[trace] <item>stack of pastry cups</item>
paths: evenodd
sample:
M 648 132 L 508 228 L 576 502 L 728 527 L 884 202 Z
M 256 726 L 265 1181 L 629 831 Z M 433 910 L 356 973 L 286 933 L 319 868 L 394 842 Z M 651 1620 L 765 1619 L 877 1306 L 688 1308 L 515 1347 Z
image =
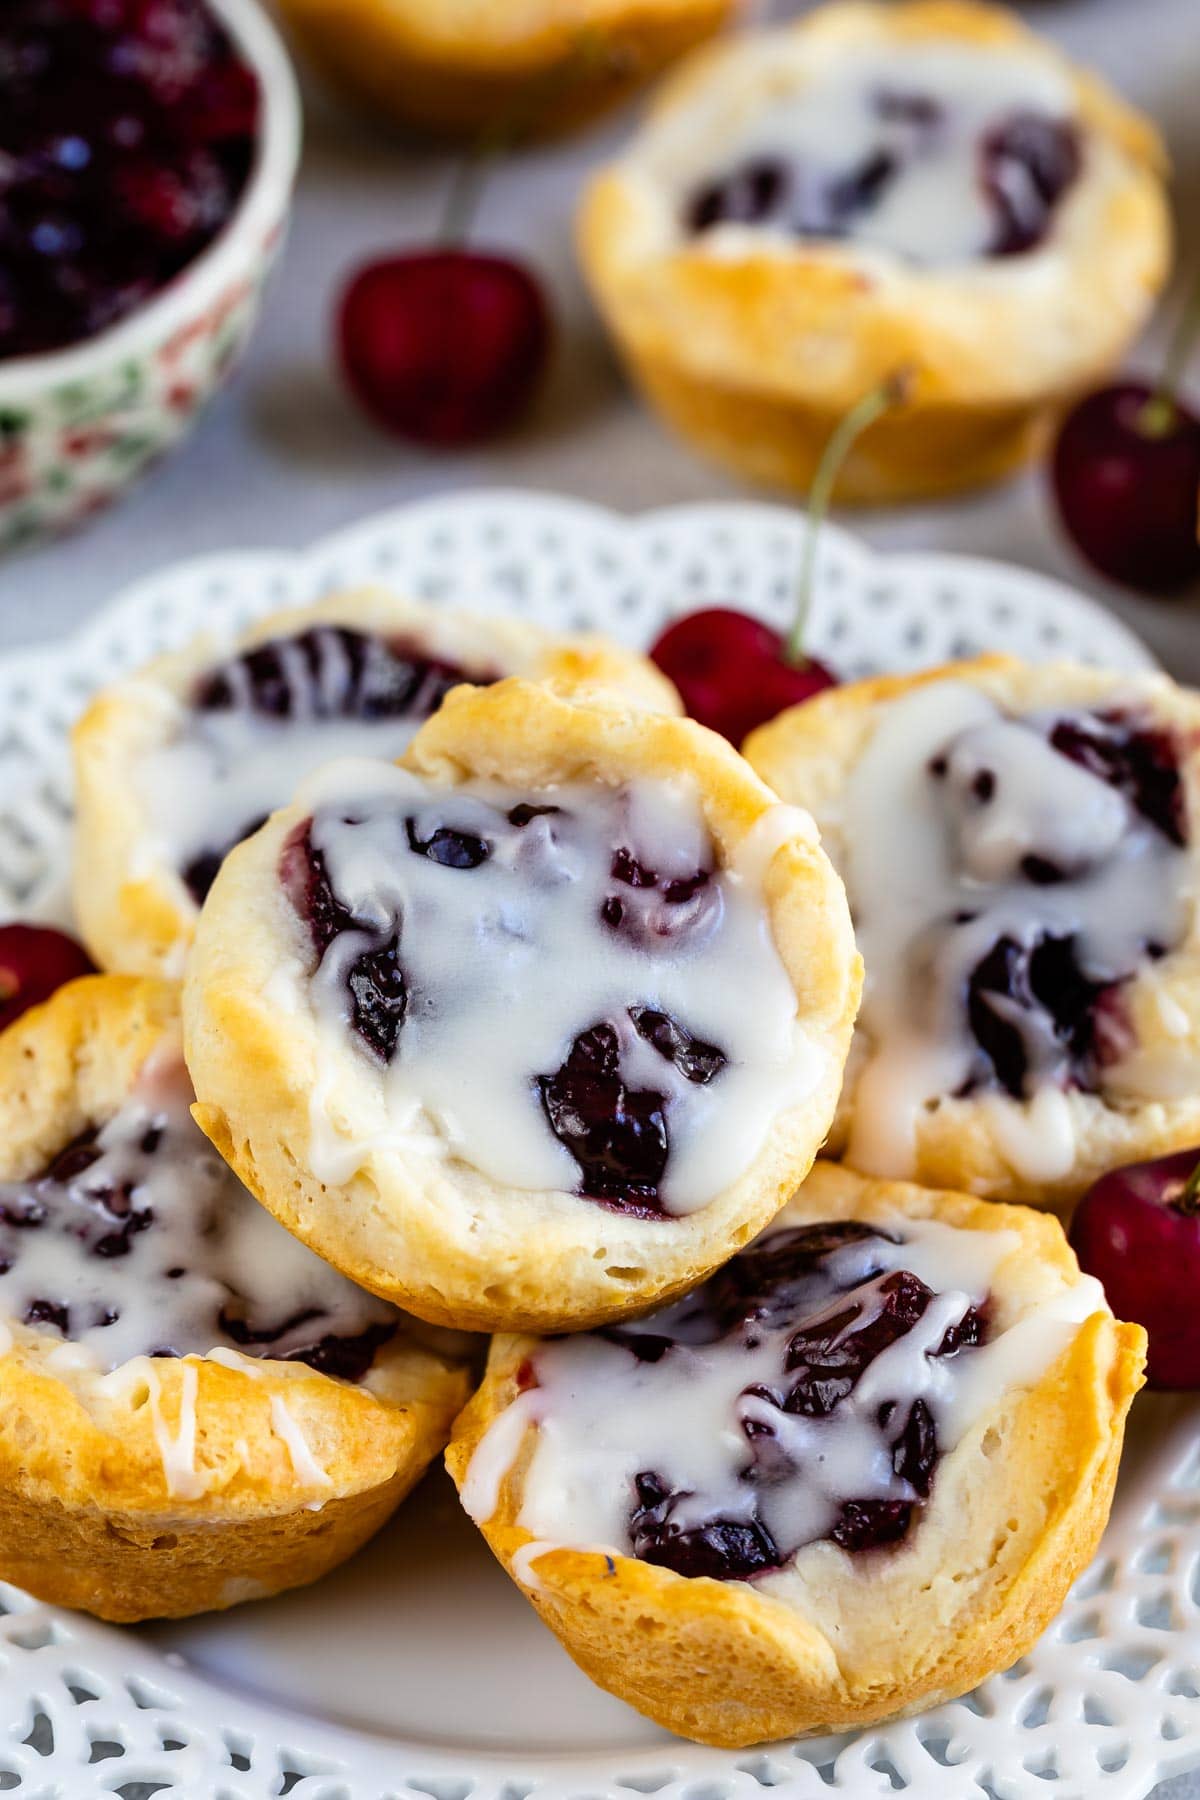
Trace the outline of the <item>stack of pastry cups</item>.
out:
M 588 686 L 569 697 L 515 678 L 486 690 L 459 688 L 422 729 L 403 762 L 437 789 L 479 779 L 533 792 L 580 776 L 612 782 L 674 777 L 695 783 L 719 864 L 727 868 L 758 834 L 764 911 L 804 1022 L 822 1050 L 823 1075 L 802 1106 L 774 1124 L 762 1157 L 713 1220 L 620 1221 L 577 1195 L 555 1195 L 553 1212 L 583 1216 L 557 1244 L 544 1207 L 464 1171 L 475 1226 L 494 1207 L 510 1236 L 503 1258 L 485 1231 L 483 1261 L 427 1206 L 403 1155 L 340 1184 L 320 1182 L 305 1164 L 313 1074 L 296 1016 L 273 1017 L 271 966 L 309 959 L 277 879 L 281 848 L 306 817 L 300 801 L 228 856 L 202 913 L 186 970 L 186 1052 L 202 1126 L 249 1189 L 293 1233 L 365 1287 L 435 1323 L 496 1332 L 485 1381 L 451 1435 L 448 1465 L 466 1494 L 478 1446 L 523 1386 L 541 1332 L 579 1331 L 633 1314 L 694 1288 L 771 1222 L 931 1218 L 964 1231 L 1005 1230 L 1018 1244 L 998 1281 L 998 1306 L 1072 1293 L 1081 1278 L 1054 1219 L 820 1165 L 805 1181 L 834 1112 L 861 980 L 844 893 L 806 815 L 787 809 L 731 748 L 690 722 L 638 710 L 641 699 Z M 522 1476 L 536 1445 L 536 1426 L 526 1427 L 479 1522 L 491 1546 L 588 1674 L 671 1728 L 722 1745 L 867 1721 L 957 1693 L 1022 1652 L 1045 1625 L 1104 1528 L 1128 1405 L 1139 1383 L 1144 1337 L 1097 1304 L 1060 1355 L 1030 1383 L 1019 1383 L 952 1454 L 910 1543 L 873 1558 L 869 1577 L 830 1542 L 802 1550 L 803 1575 L 769 1593 L 748 1582 L 685 1577 L 612 1549 L 535 1544 L 520 1522 Z M 20 1400 L 0 1429 L 23 1540 L 36 1543 L 39 1509 L 68 1500 L 71 1528 L 58 1542 L 61 1578 L 51 1579 L 45 1557 L 7 1563 L 4 1573 L 55 1599 L 124 1619 L 224 1604 L 322 1574 L 373 1531 L 446 1436 L 465 1381 L 461 1356 L 420 1349 L 420 1380 L 405 1393 L 371 1377 L 361 1388 L 269 1361 L 256 1373 L 195 1358 L 152 1364 L 109 1386 L 103 1406 L 45 1367 L 44 1334 L 24 1333 L 13 1346 Z M 290 1481 L 268 1418 L 277 1381 L 327 1455 L 334 1436 L 352 1488 L 314 1514 L 311 1495 Z M 156 1423 L 183 1430 L 190 1370 L 202 1463 L 214 1472 L 202 1504 L 167 1493 Z M 2 1043 L 16 1107 L 43 1090 L 39 1045 L 56 1039 L 38 1013 Z M 862 1630 L 863 1592 L 881 1581 L 911 1650 L 888 1670 Z M 957 1581 L 963 1507 L 984 1553 L 969 1552 L 970 1632 L 950 1605 L 918 1603 L 913 1585 Z M 58 1120 L 69 1088 L 75 1121 L 94 1060 L 95 1018 L 74 1028 L 75 1073 L 50 1084 Z M 79 1518 L 108 1521 L 131 1555 L 120 1579 L 81 1550 Z M 42 1100 L 13 1170 L 26 1175 L 79 1125 L 48 1127 Z M 126 979 L 127 1003 L 157 1025 L 176 1002 L 160 981 Z M 581 1268 L 596 1241 L 620 1272 L 637 1244 L 640 1280 L 620 1289 Z M 194 1569 L 199 1546 L 240 1534 L 246 1547 L 235 1567 Z M 58 1452 L 25 1453 L 38 1407 L 62 1421 Z M 82 983 L 50 1004 L 86 1020 L 108 978 Z M 103 748 L 103 701 L 82 732 L 81 753 L 94 763 Z M 844 1625 L 857 1650 L 841 1667 L 832 1645 Z M 210 1507 L 227 1532 L 201 1538 Z M 113 1059 L 110 1088 L 130 1065 Z M 177 1556 L 180 1578 L 158 1581 Z M 128 1479 L 114 1476 L 117 1445 Z
M 397 1314 L 397 1330 L 375 1353 L 362 1381 L 341 1380 L 300 1362 L 242 1355 L 141 1355 L 108 1371 L 80 1346 L 17 1320 L 3 1324 L 0 1439 L 3 1575 L 42 1597 L 121 1621 L 218 1609 L 318 1578 L 350 1555 L 384 1523 L 446 1443 L 478 1353 L 462 1333 L 439 1334 Z M 181 1025 L 177 978 L 185 965 L 199 909 L 159 841 L 137 778 L 143 760 L 174 739 L 199 681 L 229 658 L 321 628 L 369 634 L 488 677 L 515 670 L 584 701 L 618 689 L 636 706 L 678 708 L 675 691 L 648 662 L 596 637 L 556 637 L 524 622 L 427 608 L 382 590 L 364 590 L 259 620 L 231 644 L 203 639 L 99 695 L 75 730 L 79 809 L 75 862 L 77 911 L 96 962 L 114 972 L 77 981 L 19 1021 L 0 1040 L 0 1113 L 7 1124 L 0 1179 L 17 1184 L 38 1178 L 80 1134 L 102 1128 L 134 1091 L 144 1069 L 176 1047 Z

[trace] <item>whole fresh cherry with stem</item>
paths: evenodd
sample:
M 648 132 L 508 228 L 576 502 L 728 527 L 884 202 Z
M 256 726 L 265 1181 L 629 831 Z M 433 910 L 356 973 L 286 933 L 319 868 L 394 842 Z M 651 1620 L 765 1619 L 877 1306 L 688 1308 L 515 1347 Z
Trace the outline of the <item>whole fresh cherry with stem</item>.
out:
M 479 153 L 464 162 L 453 184 L 441 231 L 435 245 L 376 260 L 359 268 L 342 291 L 337 310 L 338 353 L 346 381 L 365 411 L 388 432 L 424 445 L 451 449 L 481 442 L 503 431 L 527 408 L 547 362 L 552 332 L 548 306 L 537 278 L 514 258 L 468 248 L 464 242 L 481 186 L 485 158 Z
M 61 986 L 77 977 L 94 972 L 95 966 L 81 945 L 69 935 L 52 927 L 21 923 L 0 925 L 0 1031 L 11 1024 L 27 1010 L 47 999 Z
M 810 489 L 807 532 L 804 541 L 793 622 L 786 638 L 760 619 L 734 608 L 712 607 L 687 614 L 668 627 L 650 649 L 652 660 L 675 683 L 689 715 L 739 746 L 753 729 L 785 710 L 837 684 L 838 676 L 825 664 L 805 651 L 805 637 L 812 600 L 819 529 L 828 511 L 837 475 L 850 447 L 878 417 L 902 403 L 910 384 L 908 371 L 900 371 L 863 396 L 837 425 L 822 455 Z
M 1118 1168 L 1101 1177 L 1080 1201 L 1070 1227 L 1070 1240 L 1083 1270 L 1099 1279 L 1116 1317 L 1143 1324 L 1149 1337 L 1148 1380 L 1151 1386 L 1167 1389 L 1200 1388 L 1200 1147 Z
M 1104 575 L 1139 591 L 1169 595 L 1200 577 L 1200 417 L 1178 397 L 1182 375 L 1200 325 L 1200 285 L 1198 281 L 1176 330 L 1157 386 L 1127 379 L 1086 396 L 1067 416 L 1060 429 L 1052 460 L 1052 480 L 1062 523 L 1084 557 Z

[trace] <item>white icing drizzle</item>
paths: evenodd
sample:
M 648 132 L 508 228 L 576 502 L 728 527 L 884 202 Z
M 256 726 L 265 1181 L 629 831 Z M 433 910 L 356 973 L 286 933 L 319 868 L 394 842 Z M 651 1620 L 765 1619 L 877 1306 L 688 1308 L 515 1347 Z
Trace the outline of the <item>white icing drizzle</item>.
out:
M 474 783 L 446 792 L 403 769 L 356 764 L 324 772 L 301 795 L 314 812 L 312 838 L 337 896 L 365 926 L 334 938 L 312 983 L 321 1045 L 311 1105 L 311 1156 L 320 1179 L 343 1180 L 373 1152 L 391 1146 L 460 1158 L 500 1183 L 528 1190 L 578 1189 L 580 1168 L 547 1124 L 535 1081 L 558 1072 L 576 1036 L 605 1021 L 619 1038 L 621 1076 L 630 1088 L 663 1094 L 671 1149 L 658 1195 L 665 1210 L 679 1215 L 701 1207 L 743 1174 L 760 1149 L 773 1117 L 812 1091 L 820 1075 L 820 1053 L 796 1019 L 796 998 L 773 941 L 760 886 L 770 834 L 755 843 L 735 871 L 716 871 L 693 900 L 672 908 L 659 893 L 623 885 L 610 873 L 615 850 L 626 847 L 666 883 L 713 869 L 714 853 L 693 787 L 682 781 L 644 782 L 629 790 L 576 783 L 533 793 Z M 347 975 L 356 958 L 396 927 L 410 1000 L 398 1048 L 384 1075 L 388 1127 L 372 1138 L 346 1139 L 334 1120 L 339 1052 L 351 1028 Z M 727 1063 L 706 1086 L 690 1081 L 634 1029 L 628 1009 L 640 1005 L 667 1013 L 696 1038 L 723 1051 Z M 491 844 L 489 859 L 472 869 L 445 867 L 409 849 L 406 820 L 422 843 L 444 826 Z M 601 908 L 613 894 L 645 923 L 640 938 L 602 923 Z M 517 828 L 505 816 L 519 802 L 558 808 Z M 806 816 L 781 808 L 787 828 L 798 818 L 811 835 Z
M 540 1417 L 544 1404 L 540 1389 L 531 1389 L 519 1395 L 491 1424 L 474 1451 L 460 1490 L 461 1503 L 470 1518 L 481 1524 L 490 1519 L 497 1510 L 501 1488 L 517 1454 L 527 1428 Z
M 327 1335 L 349 1338 L 399 1318 L 394 1309 L 358 1288 L 297 1241 L 248 1193 L 189 1116 L 192 1092 L 176 1045 L 147 1063 L 134 1090 L 95 1138 L 97 1158 L 63 1184 L 36 1179 L 0 1183 L 0 1212 L 43 1211 L 43 1224 L 16 1227 L 0 1221 L 0 1276 L 0 1317 L 31 1324 L 41 1335 L 58 1334 L 56 1325 L 25 1318 L 34 1301 L 67 1309 L 68 1338 L 49 1351 L 55 1369 L 109 1370 L 164 1349 L 183 1355 L 212 1353 L 228 1365 L 244 1369 L 248 1362 L 218 1322 L 222 1310 L 258 1329 L 274 1330 L 308 1310 L 318 1315 L 256 1348 L 267 1357 L 310 1345 Z M 103 1195 L 127 1189 L 129 1210 L 153 1214 L 146 1228 L 129 1232 L 124 1253 L 97 1254 L 96 1242 L 122 1237 L 123 1218 L 104 1207 Z
M 743 1518 L 755 1498 L 776 1543 L 794 1549 L 827 1535 L 843 1500 L 912 1498 L 897 1474 L 877 1417 L 883 1401 L 895 1401 L 897 1419 L 920 1397 L 935 1419 L 940 1455 L 946 1455 L 1011 1392 L 1032 1387 L 1070 1343 L 1084 1319 L 1106 1308 L 1100 1285 L 1087 1276 L 1028 1302 L 982 1345 L 943 1358 L 930 1355 L 971 1305 L 984 1305 L 997 1269 L 1018 1243 L 1012 1231 L 969 1231 L 934 1221 L 881 1216 L 872 1222 L 896 1242 L 873 1238 L 837 1249 L 827 1263 L 841 1289 L 883 1270 L 909 1269 L 933 1290 L 934 1297 L 914 1327 L 869 1363 L 852 1392 L 825 1418 L 788 1415 L 746 1390 L 757 1384 L 778 1387 L 785 1344 L 800 1323 L 842 1309 L 846 1295 L 764 1324 L 755 1343 L 736 1333 L 711 1343 L 676 1342 L 656 1361 L 641 1361 L 619 1343 L 589 1332 L 543 1343 L 532 1357 L 536 1383 L 498 1415 L 473 1455 L 461 1493 L 466 1510 L 481 1524 L 495 1514 L 501 1486 L 531 1427 L 536 1431 L 516 1522 L 531 1534 L 517 1578 L 527 1582 L 532 1561 L 557 1545 L 632 1553 L 630 1518 L 639 1471 L 660 1470 L 679 1496 L 670 1517 L 682 1530 L 719 1518 Z M 748 1460 L 751 1427 L 765 1419 L 794 1465 L 782 1478 L 750 1488 L 739 1477 Z M 683 1301 L 631 1328 L 669 1333 L 688 1308 Z
M 173 1434 L 162 1412 L 160 1375 L 150 1357 L 138 1357 L 129 1361 L 116 1373 L 120 1379 L 114 1384 L 111 1374 L 107 1379 L 111 1389 L 118 1391 L 144 1383 L 151 1415 L 153 1433 L 160 1458 L 168 1494 L 175 1498 L 193 1500 L 201 1498 L 207 1490 L 209 1480 L 195 1467 L 198 1376 L 194 1363 L 189 1360 L 180 1364 L 179 1409 L 176 1429 Z
M 207 1352 L 205 1360 L 226 1368 L 254 1380 L 259 1379 L 264 1372 L 262 1364 L 238 1350 L 224 1346 L 215 1346 Z
M 287 1448 L 294 1472 L 302 1482 L 315 1487 L 330 1487 L 332 1482 L 328 1472 L 315 1458 L 302 1429 L 280 1394 L 272 1394 L 271 1399 L 271 1416 L 273 1429 Z
M 855 45 L 788 79 L 785 48 L 771 79 L 776 96 L 739 119 L 732 133 L 710 120 L 706 167 L 715 172 L 760 159 L 791 161 L 810 179 L 824 183 L 848 176 L 882 156 L 896 157 L 898 166 L 870 205 L 852 215 L 845 230 L 858 243 L 926 266 L 967 262 L 986 253 L 997 221 L 980 179 L 979 146 L 986 134 L 1008 116 L 1034 111 L 1064 121 L 1075 111 L 1068 78 L 1041 59 L 957 45 L 893 43 L 884 52 Z M 703 242 L 716 254 L 737 254 L 750 235 L 791 238 L 785 227 L 725 223 L 706 233 Z M 883 115 L 877 103 L 880 95 L 933 101 L 941 111 L 935 121 Z M 669 135 L 669 122 L 660 153 L 678 169 L 678 152 Z M 690 188 L 695 182 L 695 163 L 683 172 Z M 1013 180 L 1029 180 L 1022 170 L 1013 170 Z M 1011 196 L 1019 209 L 1023 194 Z M 713 135 L 721 147 L 714 157 Z
M 1050 1182 L 1066 1177 L 1074 1165 L 1077 1147 L 1075 1126 L 1068 1094 L 1060 1088 L 1043 1084 L 1025 1103 L 1015 1103 L 1008 1095 L 988 1094 L 980 1096 L 980 1105 L 994 1138 L 1011 1167 L 1026 1180 Z
M 858 1079 L 849 1160 L 862 1171 L 902 1178 L 913 1169 L 917 1121 L 923 1109 L 962 1090 L 978 1072 L 980 1051 L 969 1029 L 966 1007 L 967 978 L 1002 937 L 1030 947 L 1042 934 L 1073 939 L 1088 978 L 1106 983 L 1148 965 L 1146 944 L 1175 945 L 1184 933 L 1188 902 L 1189 859 L 1111 786 L 1053 749 L 1046 734 L 1063 713 L 1007 719 L 986 695 L 965 683 L 948 680 L 919 688 L 886 706 L 846 786 L 839 825 L 842 848 L 831 847 L 846 882 L 867 974 L 859 1028 L 869 1050 Z M 986 1098 L 986 1114 L 1007 1159 L 1029 1180 L 1052 1180 L 1070 1169 L 1076 1150 L 1065 1052 L 1048 1027 L 1036 1038 L 1038 1014 L 1011 1010 L 1021 1026 L 1030 1067 L 1023 1102 L 997 1091 Z M 1021 876 L 1022 858 L 1043 857 L 1067 873 L 1052 885 L 1035 885 Z M 942 757 L 946 773 L 935 779 L 929 765 Z M 1004 1018 L 1005 999 L 990 1002 Z
M 298 782 L 325 764 L 342 757 L 378 757 L 389 761 L 402 755 L 429 709 L 420 683 L 408 713 L 371 718 L 338 716 L 350 678 L 345 648 L 335 627 L 320 627 L 316 679 L 296 637 L 273 640 L 290 696 L 290 716 L 280 719 L 255 710 L 249 672 L 237 656 L 219 665 L 233 693 L 233 706 L 205 711 L 164 694 L 163 702 L 173 727 L 169 740 L 141 759 L 133 779 L 150 828 L 138 856 L 143 867 L 152 868 L 164 861 L 181 871 L 204 852 L 220 852 L 288 801 Z M 365 631 L 368 658 L 387 658 L 384 635 Z M 413 656 L 436 655 L 413 644 Z
M 515 1580 L 532 1592 L 545 1592 L 544 1585 L 532 1566 L 542 1555 L 565 1547 L 555 1542 L 532 1540 L 515 1550 L 510 1562 L 510 1572 Z M 614 1547 L 600 1544 L 580 1544 L 568 1546 L 579 1552 L 590 1552 L 611 1558 L 623 1553 Z
M 543 1592 L 543 1586 L 533 1569 L 533 1563 L 544 1553 L 560 1546 L 536 1540 L 532 1540 L 515 1551 L 510 1563 L 510 1570 L 513 1577 L 519 1584 L 534 1592 Z

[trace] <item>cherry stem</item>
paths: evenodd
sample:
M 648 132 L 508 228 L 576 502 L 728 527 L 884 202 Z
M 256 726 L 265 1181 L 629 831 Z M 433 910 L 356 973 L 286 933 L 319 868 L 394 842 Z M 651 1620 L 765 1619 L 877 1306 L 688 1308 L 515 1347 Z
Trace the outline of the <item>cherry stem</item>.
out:
M 498 134 L 490 134 L 463 157 L 456 168 L 445 203 L 437 235 L 438 244 L 451 248 L 460 247 L 464 242 L 477 214 L 484 184 L 490 165 L 500 146 Z
M 1167 435 L 1175 426 L 1177 414 L 1176 398 L 1184 370 L 1200 327 L 1200 277 L 1192 285 L 1170 338 L 1161 373 L 1152 393 L 1142 406 L 1137 421 L 1138 428 L 1144 436 L 1155 438 Z
M 1200 1161 L 1197 1161 L 1180 1193 L 1171 1203 L 1173 1210 L 1188 1216 L 1200 1213 Z
M 806 665 L 805 638 L 813 595 L 817 545 L 821 526 L 827 516 L 836 480 L 847 455 L 857 439 L 881 416 L 904 402 L 911 388 L 912 373 L 907 367 L 896 372 L 862 396 L 837 424 L 822 452 L 808 495 L 807 524 L 798 583 L 795 614 L 782 657 L 788 666 L 800 668 Z

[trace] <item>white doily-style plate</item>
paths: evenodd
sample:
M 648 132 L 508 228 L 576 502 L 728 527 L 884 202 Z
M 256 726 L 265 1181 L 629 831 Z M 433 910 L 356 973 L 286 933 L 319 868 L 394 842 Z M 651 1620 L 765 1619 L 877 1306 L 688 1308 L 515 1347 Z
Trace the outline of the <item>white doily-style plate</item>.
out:
M 1137 1405 L 1114 1515 L 1098 1560 L 1031 1655 L 960 1702 L 857 1736 L 726 1753 L 680 1743 L 588 1684 L 494 1564 L 441 1476 L 432 1477 L 383 1535 L 348 1567 L 310 1590 L 197 1621 L 122 1631 L 53 1610 L 0 1587 L 0 1791 L 21 1800 L 150 1800 L 536 1800 L 754 1800 L 773 1787 L 790 1800 L 909 1795 L 915 1800 L 1142 1800 L 1159 1778 L 1200 1765 L 1200 1407 L 1146 1396 Z M 167 571 L 126 593 L 71 642 L 0 662 L 0 915 L 51 907 L 62 890 L 70 806 L 64 734 L 89 690 L 202 630 L 220 634 L 256 614 L 350 584 L 385 581 L 431 601 L 519 613 L 552 626 L 600 629 L 645 646 L 673 614 L 702 603 L 733 603 L 786 623 L 803 538 L 804 522 L 781 508 L 736 504 L 674 509 L 629 521 L 567 500 L 489 492 L 416 506 L 370 521 L 302 555 L 230 554 Z M 812 648 L 846 675 L 916 666 L 992 648 L 1134 668 L 1151 665 L 1145 649 L 1108 615 L 1067 590 L 1012 568 L 946 556 L 883 559 L 829 527 L 820 540 Z

